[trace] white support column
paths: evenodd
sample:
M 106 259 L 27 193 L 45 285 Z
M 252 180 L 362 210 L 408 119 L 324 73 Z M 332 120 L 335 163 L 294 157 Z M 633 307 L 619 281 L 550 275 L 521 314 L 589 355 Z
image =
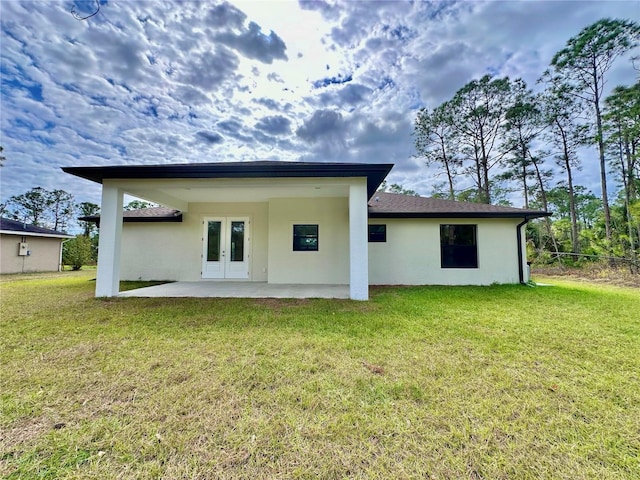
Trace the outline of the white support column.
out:
M 367 204 L 368 198 L 367 193 L 366 180 L 359 180 L 358 183 L 351 183 L 349 191 L 349 196 L 350 268 L 350 298 L 354 300 L 368 300 L 369 283 L 368 274 L 368 211 Z
M 100 218 L 98 262 L 96 289 L 96 297 L 106 297 L 117 296 L 119 292 L 120 270 L 120 252 L 122 232 L 123 210 L 123 192 L 115 186 L 111 185 L 105 181 L 102 188 L 102 200 Z

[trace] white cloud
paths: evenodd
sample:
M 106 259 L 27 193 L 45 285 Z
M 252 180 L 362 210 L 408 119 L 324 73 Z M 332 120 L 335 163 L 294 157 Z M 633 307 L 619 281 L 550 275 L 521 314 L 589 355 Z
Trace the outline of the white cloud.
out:
M 335 1 L 269 2 L 124 1 L 110 0 L 94 18 L 79 22 L 72 17 L 65 2 L 3 1 L 1 22 L 2 98 L 2 143 L 7 161 L 1 171 L 2 200 L 38 185 L 51 189 L 64 186 L 80 201 L 98 201 L 99 187 L 60 172 L 60 166 L 276 159 L 283 160 L 303 159 L 397 163 L 389 180 L 428 194 L 438 177 L 413 156 L 412 124 L 419 107 L 439 104 L 472 79 L 489 72 L 523 78 L 531 85 L 547 66 L 553 53 L 585 26 L 605 16 L 637 17 L 639 2 L 339 2 Z M 612 84 L 634 82 L 634 71 L 620 61 L 611 73 Z M 597 169 L 585 167 L 578 180 L 597 190 Z

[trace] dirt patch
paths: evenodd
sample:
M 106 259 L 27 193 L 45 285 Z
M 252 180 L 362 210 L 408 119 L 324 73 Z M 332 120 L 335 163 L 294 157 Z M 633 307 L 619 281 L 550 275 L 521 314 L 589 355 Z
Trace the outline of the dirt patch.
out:
M 42 417 L 37 417 L 23 420 L 18 422 L 11 426 L 0 429 L 0 452 L 5 456 L 14 454 L 16 449 L 24 448 L 49 431 L 54 428 L 54 423 Z
M 281 310 L 285 308 L 288 308 L 307 305 L 310 303 L 310 299 L 291 299 L 269 298 L 258 298 L 253 300 L 253 304 L 259 307 L 263 307 L 276 310 Z
M 534 279 L 536 275 L 540 275 L 548 277 L 568 278 L 572 280 L 613 285 L 636 288 L 640 288 L 640 274 L 633 273 L 627 268 L 614 268 L 597 264 L 580 267 L 548 266 L 538 266 L 532 268 L 532 275 Z

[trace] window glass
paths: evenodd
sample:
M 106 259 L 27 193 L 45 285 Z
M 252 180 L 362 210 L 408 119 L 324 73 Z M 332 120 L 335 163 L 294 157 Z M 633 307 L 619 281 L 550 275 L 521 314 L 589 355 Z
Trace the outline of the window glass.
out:
M 477 242 L 477 225 L 464 225 L 446 224 L 440 226 L 441 256 L 441 268 L 478 268 Z
M 231 221 L 231 254 L 230 261 L 235 262 L 240 262 L 244 261 L 244 239 L 245 221 Z
M 386 224 L 381 224 L 375 225 L 371 224 L 373 225 L 368 225 L 368 242 L 386 242 Z
M 207 251 L 207 261 L 220 261 L 221 222 L 219 221 L 208 221 Z
M 316 224 L 293 225 L 293 251 L 318 251 L 318 225 Z

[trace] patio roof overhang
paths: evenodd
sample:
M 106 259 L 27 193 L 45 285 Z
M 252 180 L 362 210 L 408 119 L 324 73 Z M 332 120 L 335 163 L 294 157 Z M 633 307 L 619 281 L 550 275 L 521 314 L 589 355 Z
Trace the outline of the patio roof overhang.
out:
M 123 216 L 123 195 L 127 193 L 187 213 L 190 204 L 207 203 L 265 202 L 275 198 L 289 199 L 323 197 L 344 198 L 348 204 L 349 232 L 349 297 L 355 300 L 368 300 L 367 202 L 394 165 L 388 164 L 278 162 L 246 162 L 236 163 L 84 167 L 65 167 L 62 171 L 102 184 L 101 228 L 96 286 L 96 296 L 112 297 L 119 293 L 120 261 Z
M 134 195 L 136 189 L 145 198 L 141 181 L 146 182 L 156 179 L 154 190 L 183 188 L 185 191 L 174 197 L 183 202 L 193 201 L 193 195 L 185 192 L 194 185 L 190 182 L 175 182 L 181 180 L 221 180 L 219 187 L 231 189 L 235 187 L 248 185 L 246 179 L 256 179 L 258 187 L 268 187 L 276 182 L 259 182 L 265 179 L 275 180 L 280 179 L 329 179 L 334 178 L 343 179 L 356 177 L 366 178 L 368 196 L 371 197 L 392 168 L 393 164 L 335 163 L 301 162 L 257 161 L 258 162 L 201 163 L 149 165 L 121 166 L 74 167 L 62 167 L 64 172 L 99 183 L 104 183 L 105 180 L 123 180 L 131 186 Z M 301 186 L 312 186 L 312 182 L 301 182 Z M 160 198 L 159 203 L 175 204 L 175 202 L 164 202 Z M 172 184 L 161 182 L 170 180 Z M 239 179 L 243 182 L 232 182 Z M 173 191 L 174 195 L 181 192 Z

